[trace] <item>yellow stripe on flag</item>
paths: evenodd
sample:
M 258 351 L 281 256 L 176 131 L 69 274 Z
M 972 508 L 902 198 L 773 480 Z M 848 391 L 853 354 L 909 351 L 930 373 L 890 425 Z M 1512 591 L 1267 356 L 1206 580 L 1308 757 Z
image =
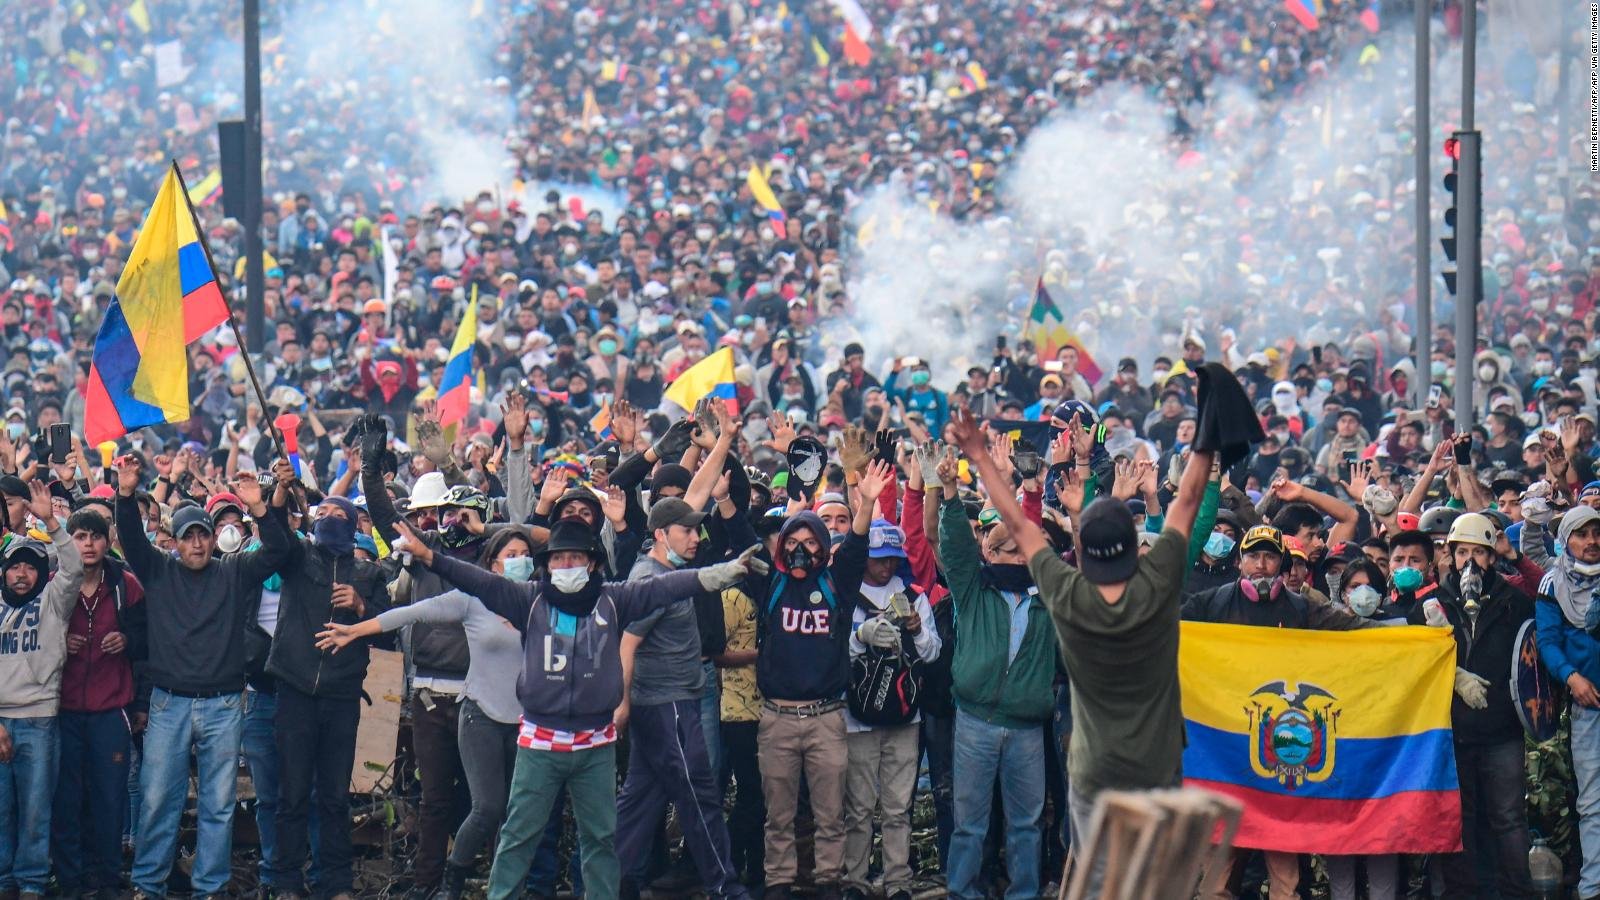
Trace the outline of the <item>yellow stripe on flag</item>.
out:
M 723 347 L 689 368 L 669 385 L 664 397 L 686 410 L 693 410 L 696 403 L 723 386 L 730 388 L 734 383 L 734 357 L 731 347 Z
M 162 410 L 167 422 L 185 421 L 189 417 L 188 362 L 185 350 L 185 323 L 179 249 L 199 238 L 181 193 L 182 189 L 175 170 L 169 169 L 147 216 L 115 290 L 133 339 L 140 352 L 140 364 L 132 386 L 133 397 Z
M 129 19 L 142 33 L 149 33 L 151 29 L 151 21 L 145 0 L 133 0 L 126 12 Z
M 758 166 L 753 162 L 747 174 L 746 182 L 758 204 L 768 211 L 779 211 L 781 207 L 768 181 Z

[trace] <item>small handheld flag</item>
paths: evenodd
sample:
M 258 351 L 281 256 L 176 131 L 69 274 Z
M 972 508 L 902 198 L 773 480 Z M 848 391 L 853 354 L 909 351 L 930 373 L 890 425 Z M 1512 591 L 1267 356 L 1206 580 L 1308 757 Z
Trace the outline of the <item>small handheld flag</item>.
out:
M 730 412 L 737 412 L 737 400 L 732 347 L 723 347 L 687 369 L 668 386 L 664 397 L 686 410 L 692 410 L 701 399 L 709 396 L 724 400 L 728 405 Z
M 475 383 L 473 351 L 477 336 L 478 314 L 478 292 L 475 284 L 470 300 L 456 331 L 452 347 L 440 385 L 437 406 L 440 427 L 448 427 L 465 419 L 470 403 L 471 390 Z

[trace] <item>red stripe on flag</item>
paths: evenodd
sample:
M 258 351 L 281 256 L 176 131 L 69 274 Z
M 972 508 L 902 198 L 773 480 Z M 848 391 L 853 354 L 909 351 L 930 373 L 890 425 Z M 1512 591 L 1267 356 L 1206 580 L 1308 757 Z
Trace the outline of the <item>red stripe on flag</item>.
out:
M 106 441 L 118 439 L 127 433 L 120 416 L 106 389 L 97 367 L 92 364 L 85 390 L 85 406 L 84 421 L 85 441 L 90 446 L 95 446 Z
M 213 280 L 205 283 L 184 297 L 183 306 L 185 325 L 185 344 L 191 343 L 228 319 L 228 309 L 217 282 Z
M 1381 798 L 1350 800 L 1316 799 L 1273 793 L 1211 780 L 1185 779 L 1185 786 L 1201 788 L 1238 799 L 1246 806 L 1234 844 L 1238 847 L 1287 852 L 1355 855 L 1399 853 L 1419 854 L 1459 852 L 1462 847 L 1460 795 L 1457 791 L 1407 791 Z

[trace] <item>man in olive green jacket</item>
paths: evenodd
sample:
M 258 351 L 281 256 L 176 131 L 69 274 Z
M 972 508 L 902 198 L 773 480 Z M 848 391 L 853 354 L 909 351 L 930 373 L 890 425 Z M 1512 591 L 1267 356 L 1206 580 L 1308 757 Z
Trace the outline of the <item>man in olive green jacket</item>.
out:
M 981 550 L 960 500 L 952 497 L 940 508 L 940 557 L 951 594 L 959 637 L 952 663 L 952 690 L 956 707 L 953 771 L 955 828 L 951 840 L 947 880 L 950 897 L 961 900 L 983 896 L 978 881 L 996 777 L 1000 780 L 1006 827 L 1004 840 L 1009 879 L 1007 898 L 1039 897 L 1040 819 L 1044 803 L 1045 759 L 1044 725 L 1052 714 L 1056 643 L 1049 612 L 1040 600 L 1024 554 L 1003 523 L 987 532 Z

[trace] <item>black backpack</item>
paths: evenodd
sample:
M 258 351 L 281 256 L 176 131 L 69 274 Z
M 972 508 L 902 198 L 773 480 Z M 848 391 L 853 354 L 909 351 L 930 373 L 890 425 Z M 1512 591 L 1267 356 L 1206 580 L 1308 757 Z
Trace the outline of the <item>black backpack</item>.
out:
M 864 725 L 887 726 L 908 724 L 916 717 L 920 707 L 924 678 L 924 665 L 915 647 L 913 635 L 902 630 L 900 647 L 892 650 L 868 646 L 865 652 L 851 659 L 851 676 L 847 699 L 851 715 Z M 924 627 L 932 627 L 932 623 L 924 623 Z

